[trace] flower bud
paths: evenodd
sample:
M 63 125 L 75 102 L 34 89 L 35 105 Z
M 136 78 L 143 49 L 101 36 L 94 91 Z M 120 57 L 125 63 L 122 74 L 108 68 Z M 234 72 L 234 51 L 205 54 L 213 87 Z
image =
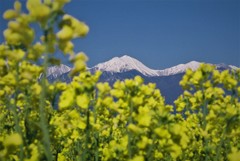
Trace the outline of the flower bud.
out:
M 13 19 L 17 17 L 18 17 L 18 13 L 14 10 L 8 10 L 4 13 L 3 18 L 7 20 Z
M 83 94 L 76 97 L 76 102 L 79 107 L 84 109 L 88 108 L 90 101 L 90 100 L 86 94 Z
M 17 146 L 22 144 L 22 140 L 21 136 L 17 133 L 13 134 L 11 134 L 11 135 L 6 137 L 4 143 L 4 144 L 6 147 L 13 146 Z
M 20 24 L 16 21 L 10 21 L 8 24 L 8 28 L 12 30 L 13 31 L 19 31 L 21 29 Z
M 37 0 L 28 0 L 27 5 L 27 9 L 28 9 L 31 16 L 37 20 L 42 21 L 43 21 L 49 16 L 51 12 L 50 8 L 46 5 L 41 3 L 41 1 Z
M 73 36 L 74 38 L 86 36 L 86 35 L 89 31 L 89 27 L 84 23 L 71 16 L 67 14 L 66 13 L 63 17 L 63 19 L 62 24 L 59 25 L 63 25 L 65 24 L 70 25 L 70 26 L 73 30 Z
M 19 1 L 15 1 L 14 5 L 14 9 L 19 12 L 21 9 L 21 3 Z
M 70 41 L 59 41 L 59 47 L 61 51 L 65 54 L 70 53 L 70 54 L 73 53 L 74 44 Z
M 15 45 L 20 45 L 22 40 L 22 36 L 18 33 L 12 32 L 12 30 L 8 29 L 7 28 L 4 32 L 4 36 L 8 44 Z
M 72 39 L 73 35 L 73 30 L 68 26 L 67 25 L 63 26 L 63 28 L 57 33 L 57 37 L 61 40 L 63 41 L 67 41 L 71 39 Z
M 89 27 L 84 23 L 79 21 L 77 22 L 75 22 L 75 28 L 76 26 L 74 34 L 74 38 L 79 37 L 83 37 L 87 35 L 89 31 Z

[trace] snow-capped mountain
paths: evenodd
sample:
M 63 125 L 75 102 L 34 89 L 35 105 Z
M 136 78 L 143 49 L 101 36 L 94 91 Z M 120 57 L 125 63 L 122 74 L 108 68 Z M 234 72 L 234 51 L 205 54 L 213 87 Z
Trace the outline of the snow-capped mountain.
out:
M 231 65 L 227 65 L 223 63 L 219 63 L 221 64 L 217 64 L 215 65 L 217 70 L 222 71 L 228 69 L 229 70 L 233 70 L 231 69 L 235 70 L 240 69 L 238 67 Z
M 181 64 L 168 68 L 161 70 L 157 70 L 151 69 L 146 66 L 141 62 L 136 59 L 126 55 L 125 55 L 121 57 L 115 57 L 105 62 L 97 64 L 97 65 L 93 67 L 87 69 L 93 72 L 97 70 L 99 70 L 103 72 L 116 73 L 121 73 L 130 71 L 134 70 L 140 73 L 145 76 L 151 77 L 166 76 L 174 75 L 178 74 L 183 73 L 189 68 L 193 70 L 195 70 L 199 67 L 201 63 L 196 61 L 192 61 L 185 64 Z M 65 73 L 66 73 L 70 72 L 71 68 L 63 64 L 60 64 L 62 65 L 49 67 L 47 73 L 47 77 L 51 76 L 52 78 L 56 78 Z M 220 64 L 216 64 L 216 69 L 222 70 L 227 69 L 234 69 L 234 70 L 238 69 L 238 67 L 231 65 L 227 65 L 222 63 Z
M 167 76 L 176 74 L 181 73 L 183 73 L 189 68 L 193 70 L 199 69 L 197 68 L 199 67 L 201 63 L 196 61 L 192 61 L 186 64 L 181 64 L 174 66 L 173 67 L 162 70 L 159 70 L 158 72 L 159 76 Z
M 165 76 L 172 75 L 180 73 L 183 73 L 187 70 L 185 69 L 191 68 L 192 70 L 196 70 L 199 67 L 200 63 L 201 62 L 193 61 L 192 61 L 186 64 L 180 64 L 176 66 L 162 70 L 157 70 L 151 69 L 146 66 L 142 63 L 136 59 L 126 55 L 125 55 L 121 57 L 115 57 L 110 60 L 99 64 L 89 69 L 96 70 L 105 71 L 109 72 L 116 73 L 124 72 L 132 70 L 136 70 L 146 76 Z
M 228 65 L 230 68 L 236 70 L 240 68 L 232 65 Z
M 89 69 L 96 70 L 111 72 L 118 72 L 116 73 L 124 72 L 132 70 L 136 70 L 143 74 L 143 75 L 148 76 L 158 76 L 158 70 L 154 70 L 147 67 L 142 63 L 136 59 L 126 55 L 125 55 L 121 57 L 115 57 L 110 60 L 103 63 L 101 63 Z
M 134 78 L 137 74 L 144 78 L 145 83 L 152 82 L 156 84 L 156 87 L 160 89 L 163 96 L 164 96 L 167 104 L 172 104 L 175 99 L 183 92 L 181 87 L 179 86 L 179 82 L 187 69 L 189 68 L 193 70 L 197 69 L 201 63 L 196 61 L 192 61 L 188 63 L 184 64 L 180 64 L 167 69 L 159 70 L 154 70 L 149 68 L 142 63 L 136 59 L 126 55 L 120 57 L 115 57 L 108 61 L 99 64 L 91 68 L 88 68 L 89 71 L 94 73 L 97 70 L 103 71 L 99 81 L 102 82 L 109 82 L 109 84 L 113 84 L 117 80 L 123 80 L 127 78 Z M 63 65 L 57 66 L 49 67 L 47 73 L 47 77 L 50 82 L 53 82 L 57 80 L 67 82 L 67 83 L 71 82 L 71 78 L 67 75 L 71 70 L 71 68 L 67 66 L 62 64 Z M 221 64 L 216 64 L 216 69 L 221 71 L 224 70 L 228 70 L 235 69 L 239 68 L 231 65 Z
M 121 57 L 115 57 L 110 60 L 99 64 L 91 68 L 88 68 L 92 71 L 98 70 L 106 72 L 117 73 L 127 72 L 128 71 L 135 70 L 139 72 L 145 76 L 151 76 L 149 77 L 160 76 L 167 76 L 183 73 L 189 68 L 193 70 L 197 70 L 201 63 L 202 62 L 192 61 L 185 64 L 181 64 L 168 68 L 161 70 L 157 70 L 151 69 L 146 66 L 142 63 L 136 59 L 126 55 L 125 55 Z M 235 69 L 239 68 L 231 65 L 227 65 L 222 63 L 220 64 L 216 64 L 216 69 L 222 70 L 223 69 L 233 69 L 237 70 Z
M 168 76 L 185 73 L 186 70 L 190 68 L 190 69 L 195 70 L 199 67 L 201 63 L 196 61 L 192 61 L 185 64 L 181 64 L 168 68 L 162 70 L 158 70 L 150 69 L 150 68 L 146 66 L 141 62 L 136 59 L 126 55 L 125 55 L 121 57 L 115 57 L 105 62 L 97 64 L 97 65 L 91 68 L 87 68 L 92 72 L 96 72 L 94 71 L 99 70 L 103 72 L 107 72 L 112 74 L 117 73 L 122 73 L 126 72 L 133 71 L 133 70 L 139 72 L 139 74 L 149 77 L 155 77 Z M 60 64 L 62 65 L 49 67 L 47 73 L 47 77 L 51 77 L 51 79 L 55 79 L 62 75 L 70 72 L 71 68 L 63 64 Z M 219 64 L 215 64 L 216 68 L 216 69 L 220 70 L 231 69 L 235 70 L 239 68 L 238 67 L 231 65 L 227 65 L 223 63 Z
M 58 66 L 52 66 L 48 68 L 47 73 L 47 77 L 52 76 L 54 78 L 56 78 L 60 76 L 65 73 L 69 72 L 71 69 L 71 68 L 66 65 L 62 64 Z

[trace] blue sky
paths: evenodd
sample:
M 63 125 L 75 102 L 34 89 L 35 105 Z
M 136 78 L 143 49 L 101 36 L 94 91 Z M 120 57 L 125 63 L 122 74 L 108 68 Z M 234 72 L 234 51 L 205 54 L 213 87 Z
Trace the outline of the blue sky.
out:
M 90 27 L 90 31 L 86 38 L 74 40 L 75 47 L 75 51 L 83 51 L 88 55 L 89 59 L 88 66 L 92 66 L 116 56 L 128 55 L 134 57 L 142 62 L 150 68 L 158 69 L 162 69 L 182 63 L 186 63 L 193 60 L 210 63 L 223 63 L 240 66 L 240 0 L 144 0 L 71 0 L 73 1 L 65 6 L 65 11 L 70 14 L 87 23 Z M 10 0 L 0 0 L 3 5 L 0 6 L 1 15 L 6 8 L 11 7 Z M 6 26 L 6 22 L 0 18 L 0 26 L 1 32 Z M 1 34 L 0 41 L 3 39 Z

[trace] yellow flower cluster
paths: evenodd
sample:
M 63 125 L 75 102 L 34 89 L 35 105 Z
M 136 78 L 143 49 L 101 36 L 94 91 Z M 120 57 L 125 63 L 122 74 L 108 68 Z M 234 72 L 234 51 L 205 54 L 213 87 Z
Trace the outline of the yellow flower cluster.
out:
M 227 71 L 220 72 L 207 65 L 202 64 L 200 68 L 194 72 L 189 69 L 180 84 L 187 90 L 175 101 L 177 111 L 183 119 L 186 125 L 192 140 L 188 146 L 188 152 L 196 148 L 197 156 L 192 154 L 191 158 L 207 158 L 211 160 L 215 159 L 220 160 L 223 158 L 232 158 L 227 156 L 231 149 L 227 152 L 223 147 L 232 147 L 239 146 L 238 142 L 235 139 L 239 138 L 239 123 L 240 105 L 239 100 L 240 96 L 238 90 L 240 83 L 239 75 L 240 71 Z M 197 80 L 201 82 L 192 81 L 196 79 L 196 75 L 198 75 Z
M 1 147 L 0 152 L 0 159 L 3 158 L 20 159 L 18 158 L 20 157 L 13 153 L 17 153 L 15 152 L 19 151 L 18 146 L 23 144 L 23 141 L 21 137 L 18 133 L 14 133 L 9 135 L 4 138 L 2 135 L 0 138 L 0 143 Z

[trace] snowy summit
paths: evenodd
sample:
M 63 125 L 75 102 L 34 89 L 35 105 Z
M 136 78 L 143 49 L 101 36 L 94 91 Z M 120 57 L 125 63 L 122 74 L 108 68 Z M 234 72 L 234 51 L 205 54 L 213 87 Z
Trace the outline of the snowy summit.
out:
M 71 68 L 63 64 L 58 65 L 60 66 L 52 66 L 48 68 L 47 73 L 47 77 L 51 75 L 55 78 L 56 78 L 61 75 L 70 71 L 71 69 Z
M 200 63 L 196 61 L 192 61 L 186 64 L 180 64 L 176 66 L 162 70 L 157 70 L 151 69 L 146 66 L 142 63 L 136 59 L 126 55 L 125 55 L 121 57 L 115 57 L 110 60 L 99 64 L 93 67 L 92 69 L 103 71 L 113 72 L 124 72 L 132 70 L 136 70 L 146 76 L 165 76 L 172 75 L 180 73 L 183 73 L 187 70 L 185 69 L 191 68 L 192 70 L 196 70 L 199 67 Z
M 110 60 L 103 63 L 101 63 L 93 67 L 94 69 L 102 71 L 115 72 L 123 72 L 132 70 L 136 70 L 143 74 L 143 75 L 148 76 L 158 76 L 158 70 L 154 70 L 147 67 L 142 63 L 136 59 L 126 55 L 125 55 L 121 57 L 115 57 Z
M 159 70 L 158 72 L 160 77 L 161 76 L 165 76 L 172 75 L 180 73 L 184 73 L 187 69 L 197 70 L 201 63 L 196 61 L 192 61 L 190 62 L 185 64 L 181 64 L 174 66 L 173 67 L 162 70 Z

